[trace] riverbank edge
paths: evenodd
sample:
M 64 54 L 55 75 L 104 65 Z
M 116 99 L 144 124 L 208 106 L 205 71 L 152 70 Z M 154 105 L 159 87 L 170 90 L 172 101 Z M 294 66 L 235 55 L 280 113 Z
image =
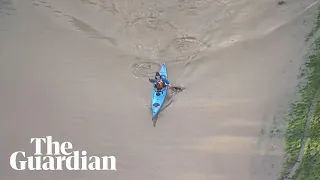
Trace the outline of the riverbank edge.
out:
M 306 42 L 313 38 L 313 42 L 306 58 L 306 62 L 301 69 L 299 86 L 296 100 L 291 104 L 290 109 L 285 118 L 288 125 L 285 136 L 285 150 L 286 158 L 283 167 L 283 171 L 278 179 L 281 180 L 289 179 L 316 180 L 320 180 L 320 100 L 320 37 L 314 37 L 320 28 L 320 8 L 318 8 L 317 16 L 314 25 L 314 27 L 306 37 Z

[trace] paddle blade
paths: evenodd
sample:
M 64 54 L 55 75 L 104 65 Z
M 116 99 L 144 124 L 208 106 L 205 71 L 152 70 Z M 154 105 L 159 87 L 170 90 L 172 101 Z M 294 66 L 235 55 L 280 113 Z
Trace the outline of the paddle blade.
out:
M 182 92 L 185 88 L 184 87 L 174 86 L 172 88 L 173 91 L 178 92 Z

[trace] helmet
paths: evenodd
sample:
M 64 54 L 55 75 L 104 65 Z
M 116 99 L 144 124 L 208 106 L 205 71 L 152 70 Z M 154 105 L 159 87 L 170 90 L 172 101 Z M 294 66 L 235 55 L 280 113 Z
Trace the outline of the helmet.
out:
M 160 76 L 160 73 L 158 72 L 156 72 L 155 76 Z

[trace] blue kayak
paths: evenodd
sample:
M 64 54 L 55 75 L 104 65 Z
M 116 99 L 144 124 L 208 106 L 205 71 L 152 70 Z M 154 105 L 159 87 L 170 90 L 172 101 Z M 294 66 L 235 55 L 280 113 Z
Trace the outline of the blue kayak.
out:
M 162 89 L 161 91 L 157 91 L 156 88 L 153 87 L 152 96 L 152 111 L 153 119 L 157 117 L 162 108 L 166 98 L 168 89 L 166 88 Z M 163 63 L 161 68 L 159 72 L 162 77 L 167 78 L 167 69 L 165 63 Z

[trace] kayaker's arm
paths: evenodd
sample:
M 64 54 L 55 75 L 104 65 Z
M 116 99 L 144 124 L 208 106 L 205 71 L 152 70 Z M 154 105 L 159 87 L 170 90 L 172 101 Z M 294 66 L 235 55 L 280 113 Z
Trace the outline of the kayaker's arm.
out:
M 149 78 L 149 81 L 152 83 L 154 83 L 154 79 Z
M 170 89 L 172 86 L 169 81 L 168 79 L 164 78 L 163 80 L 166 84 L 166 86 L 167 84 Z

